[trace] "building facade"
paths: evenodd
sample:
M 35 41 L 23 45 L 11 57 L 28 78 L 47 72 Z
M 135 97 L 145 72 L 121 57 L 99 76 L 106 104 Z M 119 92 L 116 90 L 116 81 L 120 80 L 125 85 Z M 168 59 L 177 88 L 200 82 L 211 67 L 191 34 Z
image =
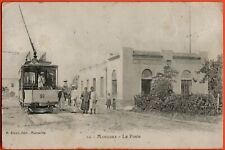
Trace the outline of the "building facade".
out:
M 133 105 L 133 99 L 135 95 L 143 93 L 148 94 L 152 91 L 151 90 L 152 78 L 158 73 L 163 73 L 164 67 L 169 64 L 172 68 L 175 68 L 178 73 L 173 84 L 173 91 L 178 94 L 197 94 L 195 93 L 208 94 L 208 84 L 196 82 L 200 80 L 204 76 L 201 74 L 197 74 L 197 71 L 201 68 L 203 63 L 206 58 L 207 60 L 207 54 L 204 52 L 200 52 L 199 54 L 191 53 L 178 53 L 168 50 L 164 50 L 160 52 L 148 51 L 141 51 L 126 47 L 125 46 L 119 54 L 112 55 L 105 61 L 103 63 L 94 65 L 80 70 L 79 74 L 78 87 L 79 91 L 82 92 L 84 87 L 90 88 L 92 85 L 96 90 L 97 94 L 100 99 L 106 99 L 106 94 L 109 93 L 117 99 L 117 103 L 122 106 Z
M 19 87 L 19 70 L 21 65 L 24 61 L 25 59 L 26 53 L 22 52 L 3 52 L 2 55 L 2 94 L 12 93 L 17 96 L 18 95 Z

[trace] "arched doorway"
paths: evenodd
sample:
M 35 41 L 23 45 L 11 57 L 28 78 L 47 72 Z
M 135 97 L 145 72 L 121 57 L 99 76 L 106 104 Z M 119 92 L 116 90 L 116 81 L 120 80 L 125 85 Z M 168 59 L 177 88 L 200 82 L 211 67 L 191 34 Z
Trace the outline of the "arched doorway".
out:
M 117 79 L 116 72 L 117 71 L 113 70 L 112 75 L 112 97 L 117 97 Z
M 181 94 L 185 96 L 187 96 L 191 94 L 192 80 L 192 75 L 190 71 L 188 70 L 184 70 L 181 75 Z
M 141 85 L 141 90 L 142 94 L 146 95 L 150 94 L 151 89 L 152 75 L 152 74 L 151 70 L 147 69 L 146 69 L 142 72 Z

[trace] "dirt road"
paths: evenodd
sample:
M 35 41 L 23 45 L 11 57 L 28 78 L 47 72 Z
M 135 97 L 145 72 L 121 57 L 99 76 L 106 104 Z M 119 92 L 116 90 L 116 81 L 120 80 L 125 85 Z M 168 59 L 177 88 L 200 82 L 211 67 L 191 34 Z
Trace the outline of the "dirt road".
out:
M 94 115 L 78 113 L 71 113 L 67 111 L 48 114 L 35 114 L 29 115 L 20 107 L 16 98 L 4 98 L 2 111 L 3 113 L 3 145 L 7 148 L 76 148 L 80 147 L 91 148 L 105 148 L 109 147 L 114 148 L 124 148 L 128 147 L 139 148 L 196 148 L 218 148 L 222 146 L 222 122 L 212 123 L 178 120 L 149 113 L 149 114 L 138 113 L 121 110 L 114 111 L 112 110 L 107 110 L 102 102 L 98 106 L 98 113 Z

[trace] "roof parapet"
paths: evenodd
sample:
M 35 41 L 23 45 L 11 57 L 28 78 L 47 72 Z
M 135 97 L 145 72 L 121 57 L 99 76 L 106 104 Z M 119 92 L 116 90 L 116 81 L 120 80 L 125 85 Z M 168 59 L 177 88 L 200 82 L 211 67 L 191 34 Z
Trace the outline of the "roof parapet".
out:
M 163 56 L 160 52 L 152 51 L 139 51 L 135 50 L 134 52 L 133 50 L 133 55 L 134 57 L 138 57 L 153 58 L 163 58 Z

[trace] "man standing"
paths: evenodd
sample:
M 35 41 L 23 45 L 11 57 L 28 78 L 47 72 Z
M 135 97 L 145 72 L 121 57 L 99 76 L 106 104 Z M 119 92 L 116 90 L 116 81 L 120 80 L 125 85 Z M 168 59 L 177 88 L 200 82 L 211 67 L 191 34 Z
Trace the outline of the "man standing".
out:
M 108 93 L 106 103 L 107 109 L 110 109 L 111 103 L 111 98 L 110 93 Z
M 64 97 L 63 92 L 61 89 L 58 91 L 58 98 L 59 108 L 60 110 L 64 110 L 64 106 L 65 102 L 63 95 Z
M 87 114 L 89 109 L 90 95 L 88 91 L 87 90 L 87 86 L 86 88 L 85 86 L 84 91 L 81 95 L 82 104 L 81 105 L 81 111 L 82 109 L 84 114 L 85 112 Z
M 74 85 L 72 85 L 71 96 L 71 100 L 73 103 L 74 108 L 73 112 L 76 112 L 77 110 L 77 102 L 78 94 L 77 87 Z
M 92 115 L 92 109 L 94 112 L 95 115 L 96 113 L 96 109 L 97 97 L 94 87 L 91 87 L 90 100 L 90 112 Z
M 67 101 L 69 97 L 69 88 L 67 82 L 67 80 L 64 80 L 63 91 L 63 93 L 65 101 Z
M 44 72 L 41 72 L 38 77 L 38 88 L 41 89 L 44 87 L 45 81 Z
M 62 95 L 62 90 L 58 90 L 58 102 L 60 103 Z

